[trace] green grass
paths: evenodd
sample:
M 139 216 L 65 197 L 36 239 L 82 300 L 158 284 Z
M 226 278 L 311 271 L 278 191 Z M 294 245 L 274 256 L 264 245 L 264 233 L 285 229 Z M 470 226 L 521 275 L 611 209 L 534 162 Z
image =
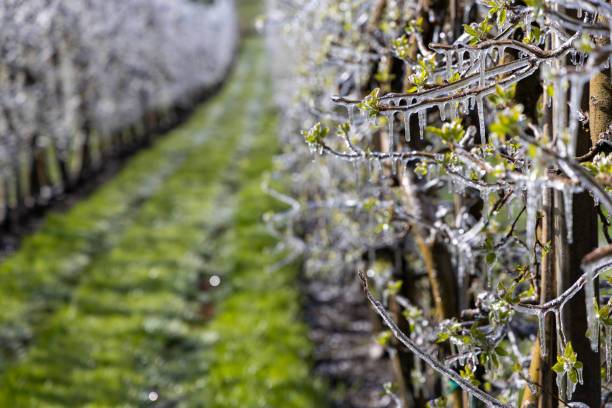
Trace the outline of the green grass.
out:
M 274 242 L 261 223 L 261 215 L 278 207 L 260 188 L 264 172 L 272 168 L 272 158 L 277 149 L 275 134 L 276 122 L 274 114 L 268 107 L 256 135 L 251 154 L 239 165 L 239 178 L 244 182 L 238 194 L 233 227 L 226 238 L 230 250 L 226 261 L 233 265 L 228 275 L 232 289 L 231 294 L 222 300 L 218 314 L 208 328 L 212 336 L 216 338 L 211 359 L 211 366 L 208 378 L 208 388 L 214 396 L 211 407 L 306 407 L 323 406 L 321 383 L 313 380 L 310 374 L 309 356 L 311 349 L 305 325 L 301 323 L 299 310 L 300 300 L 296 284 L 296 265 L 277 270 L 270 270 L 280 257 L 271 252 Z
M 248 40 L 236 72 L 223 92 L 197 111 L 187 123 L 129 162 L 117 177 L 67 213 L 51 215 L 40 231 L 25 240 L 21 249 L 0 265 L 0 334 L 4 343 L 0 379 L 0 407 L 112 407 L 157 405 L 149 400 L 149 392 L 158 395 L 158 403 L 189 407 L 319 407 L 322 387 L 310 377 L 309 346 L 306 327 L 300 320 L 295 266 L 271 272 L 270 268 L 280 257 L 270 252 L 275 243 L 261 224 L 261 215 L 277 206 L 259 187 L 264 173 L 272 167 L 272 158 L 276 151 L 276 121 L 264 72 L 262 44 L 257 40 Z M 222 277 L 221 288 L 202 292 L 199 287 L 213 273 Z
M 41 230 L 29 237 L 25 238 L 19 250 L 0 264 L 0 342 L 4 362 L 21 349 L 24 343 L 34 335 L 34 326 L 40 323 L 57 307 L 69 301 L 74 287 L 100 255 L 116 246 L 123 233 L 134 221 L 134 215 L 143 210 L 142 205 L 159 191 L 169 175 L 181 165 L 192 148 L 194 135 L 204 127 L 215 105 L 202 107 L 185 126 L 172 132 L 157 143 L 155 147 L 141 153 L 130 161 L 117 177 L 65 214 L 59 213 L 49 215 Z M 237 86 L 217 97 L 221 105 L 233 95 L 241 92 Z M 242 70 L 244 76 L 248 67 L 244 66 Z
M 146 159 L 150 167 L 164 167 L 177 154 L 184 156 L 173 172 L 160 180 L 159 184 L 127 218 L 119 217 L 123 226 L 120 232 L 110 231 L 91 237 L 92 246 L 111 235 L 114 241 L 98 249 L 102 252 L 88 263 L 68 299 L 36 328 L 34 342 L 22 358 L 7 367 L 1 382 L 0 406 L 84 405 L 90 402 L 111 406 L 120 404 L 139 405 L 146 401 L 148 388 L 165 398 L 189 399 L 188 388 L 175 397 L 174 383 L 178 377 L 188 375 L 187 384 L 205 375 L 205 359 L 191 369 L 192 373 L 165 370 L 166 360 L 175 354 L 183 354 L 180 361 L 187 361 L 190 349 L 204 347 L 192 323 L 198 323 L 196 303 L 188 301 L 196 297 L 199 262 L 194 253 L 202 243 L 206 221 L 213 216 L 212 199 L 220 185 L 216 182 L 228 166 L 238 140 L 244 129 L 244 121 L 234 121 L 234 112 L 225 108 L 214 123 L 206 123 L 206 111 L 201 111 L 165 143 L 175 148 L 162 152 L 171 154 Z M 106 193 L 93 198 L 97 208 L 111 206 L 122 189 L 120 184 L 112 182 L 106 187 Z M 72 213 L 57 218 L 56 230 L 68 228 L 81 207 L 77 206 Z M 139 176 L 131 165 L 120 175 L 137 185 Z M 194 141 L 203 124 L 208 126 L 209 136 L 200 144 Z M 246 100 L 252 96 L 253 86 L 248 85 L 242 89 L 235 85 Z M 41 275 L 47 278 L 51 287 L 56 276 L 41 268 Z M 232 99 L 221 95 L 222 104 Z

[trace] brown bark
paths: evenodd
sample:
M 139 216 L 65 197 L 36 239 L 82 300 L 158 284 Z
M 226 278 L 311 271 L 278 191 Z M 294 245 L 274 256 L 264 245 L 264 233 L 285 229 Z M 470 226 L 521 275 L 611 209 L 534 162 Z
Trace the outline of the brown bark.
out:
M 378 0 L 374 5 L 372 12 L 372 17 L 370 20 L 368 29 L 371 33 L 377 30 L 384 13 L 387 4 L 387 0 Z
M 92 132 L 91 127 L 85 118 L 82 127 L 82 131 L 85 138 L 82 146 L 81 153 L 81 164 L 78 177 L 79 182 L 84 182 L 91 174 L 93 170 L 92 142 Z
M 435 316 L 438 321 L 446 318 L 457 317 L 459 313 L 458 309 L 457 296 L 459 288 L 457 287 L 450 255 L 445 245 L 436 241 L 428 242 L 419 224 L 413 224 L 411 232 L 428 276 Z M 409 171 L 402 169 L 403 173 L 399 175 L 406 208 L 411 208 L 414 216 L 420 220 L 424 217 L 419 198 L 415 195 L 413 176 Z M 450 405 L 458 408 L 464 406 L 461 389 L 457 389 L 449 398 Z
M 427 243 L 420 231 L 415 231 L 413 236 L 417 245 L 428 276 L 435 310 L 435 314 L 438 321 L 442 320 L 446 318 L 456 316 L 456 308 L 453 301 L 456 291 L 452 290 L 451 285 L 443 281 L 439 273 L 439 269 L 436 264 L 434 253 L 434 245 Z
M 37 200 L 40 194 L 42 183 L 40 178 L 41 174 L 39 172 L 39 166 L 38 164 L 40 153 L 36 146 L 37 144 L 37 136 L 33 136 L 30 146 L 31 158 L 29 173 L 29 190 L 30 196 L 33 200 Z M 44 171 L 42 175 L 44 178 Z
M 43 148 L 37 146 L 38 137 L 34 136 L 31 143 L 31 148 L 32 160 L 30 170 L 30 179 L 29 183 L 30 187 L 30 197 L 36 202 L 40 202 L 42 199 L 41 194 L 42 188 L 50 185 L 50 182 L 47 165 L 47 159 L 46 155 L 47 151 Z
M 539 377 L 541 389 L 541 395 L 538 406 L 540 408 L 553 408 L 557 407 L 557 399 L 553 396 L 557 395 L 557 389 L 555 380 L 556 374 L 551 370 L 556 361 L 556 335 L 554 315 L 548 314 L 546 318 L 544 327 L 545 335 L 539 339 L 538 350 L 545 340 L 545 345 L 548 352 L 543 358 L 540 353 L 540 372 Z M 553 245 L 550 253 L 543 252 L 541 259 L 540 272 L 541 281 L 540 288 L 540 303 L 544 303 L 556 297 L 556 283 L 553 261 L 556 253 L 556 249 Z M 539 239 L 541 243 L 545 244 L 553 241 L 554 227 L 554 201 L 552 189 L 546 189 L 543 198 L 543 204 L 542 219 Z
M 562 316 L 567 334 L 567 340 L 571 342 L 579 360 L 584 364 L 584 385 L 578 385 L 571 401 L 584 402 L 590 407 L 596 407 L 600 406 L 601 392 L 600 363 L 599 352 L 592 352 L 590 345 L 590 341 L 585 335 L 587 328 L 587 322 L 584 291 L 580 291 L 564 307 Z M 573 201 L 573 233 L 575 238 L 571 244 L 567 245 L 555 243 L 556 246 L 567 248 L 567 256 L 560 259 L 562 271 L 564 278 L 559 288 L 565 290 L 581 276 L 583 271 L 580 266 L 583 257 L 597 247 L 597 215 L 595 211 L 593 200 L 588 193 L 574 194 Z M 556 204 L 557 217 L 562 218 L 563 197 L 558 191 L 555 198 Z M 560 234 L 556 239 L 566 240 L 566 238 Z
M 73 187 L 72 177 L 71 177 L 68 163 L 66 158 L 61 157 L 61 155 L 56 149 L 57 164 L 61 178 L 62 188 L 64 192 L 69 192 Z
M 542 362 L 540 354 L 541 352 L 539 335 L 538 335 L 532 349 L 531 356 L 531 360 L 528 377 L 531 382 L 539 385 L 541 382 L 541 362 Z M 542 389 L 538 389 L 536 393 L 533 393 L 531 387 L 525 387 L 524 393 L 521 405 L 521 408 L 532 408 L 537 406 L 540 394 Z
M 590 138 L 593 145 L 596 144 L 600 134 L 606 131 L 612 123 L 612 78 L 610 75 L 610 69 L 605 68 L 591 79 L 589 86 L 589 93 L 590 95 L 588 108 L 589 114 Z M 610 41 L 601 39 L 597 41 L 598 45 L 604 45 Z

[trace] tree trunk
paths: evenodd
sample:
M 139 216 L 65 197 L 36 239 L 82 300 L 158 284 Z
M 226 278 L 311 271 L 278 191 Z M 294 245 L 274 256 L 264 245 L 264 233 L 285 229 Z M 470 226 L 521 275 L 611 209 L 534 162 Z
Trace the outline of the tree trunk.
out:
M 612 78 L 610 75 L 610 69 L 605 68 L 591 79 L 589 86 L 589 92 L 590 96 L 588 106 L 589 115 L 590 137 L 592 144 L 596 143 L 601 133 L 606 131 L 612 123 Z M 605 43 L 610 41 L 600 41 L 600 44 Z
M 548 352 L 546 356 L 537 356 L 542 360 L 539 364 L 540 368 L 540 373 L 539 377 L 541 389 L 541 396 L 538 406 L 540 408 L 554 408 L 558 406 L 556 396 L 557 394 L 556 379 L 556 374 L 551 370 L 556 361 L 556 354 L 557 344 L 554 315 L 547 314 L 544 327 L 545 335 L 540 337 L 537 349 L 546 342 L 545 347 Z M 541 262 L 540 269 L 541 273 L 540 296 L 540 303 L 544 303 L 556 297 L 556 282 L 553 261 L 557 248 L 553 245 L 550 253 L 544 252 L 541 258 Z M 552 189 L 546 189 L 543 198 L 543 214 L 539 239 L 541 243 L 545 244 L 553 241 L 554 225 L 554 197 Z
M 555 246 L 560 248 L 567 249 L 567 255 L 559 257 L 559 264 L 561 280 L 558 286 L 558 290 L 565 290 L 584 274 L 580 266 L 582 258 L 598 246 L 597 233 L 597 215 L 592 197 L 587 193 L 573 194 L 572 215 L 573 219 L 572 230 L 573 242 L 567 243 L 566 224 L 559 220 L 560 231 L 556 236 Z M 584 402 L 590 407 L 598 407 L 601 402 L 601 380 L 599 352 L 593 352 L 590 346 L 590 341 L 585 335 L 587 328 L 587 318 L 584 291 L 581 291 L 567 303 L 562 316 L 567 333 L 567 340 L 571 342 L 579 360 L 583 362 L 584 368 L 584 385 L 578 385 L 570 401 Z M 610 95 L 609 74 L 599 74 L 590 85 L 591 94 L 589 99 L 587 90 L 583 91 L 582 109 L 592 112 L 589 131 L 581 127 L 578 134 L 576 154 L 581 155 L 586 153 L 590 149 L 592 141 L 597 140 L 599 134 L 609 126 L 612 113 L 612 107 Z M 555 198 L 555 206 L 557 217 L 562 218 L 564 205 L 562 192 L 557 192 Z M 607 86 L 601 83 L 601 76 L 607 77 Z M 598 293 L 596 284 L 596 298 Z

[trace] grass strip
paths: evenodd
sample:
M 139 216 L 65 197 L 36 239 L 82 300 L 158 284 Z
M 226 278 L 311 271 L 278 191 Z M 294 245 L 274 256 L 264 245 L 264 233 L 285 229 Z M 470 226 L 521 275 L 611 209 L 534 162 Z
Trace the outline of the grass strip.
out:
M 206 357 L 201 355 L 206 339 L 201 336 L 201 320 L 198 308 L 198 273 L 202 266 L 196 250 L 204 243 L 206 222 L 215 216 L 211 204 L 219 187 L 218 181 L 230 162 L 237 142 L 245 127 L 244 120 L 235 121 L 236 112 L 230 104 L 237 95 L 246 100 L 251 100 L 253 87 L 246 75 L 239 75 L 228 95 L 211 102 L 211 108 L 201 110 L 173 136 L 178 140 L 164 142 L 185 152 L 184 160 L 139 207 L 121 233 L 114 237 L 115 244 L 107 248 L 89 265 L 70 296 L 70 303 L 59 307 L 38 329 L 36 340 L 21 359 L 8 365 L 0 383 L 0 406 L 23 407 L 44 406 L 139 406 L 151 400 L 151 396 L 169 401 L 187 401 L 191 398 L 201 399 L 202 391 L 192 392 L 206 372 Z M 221 113 L 212 124 L 205 119 L 205 111 L 221 106 Z M 148 162 L 149 166 L 166 159 L 161 153 Z M 112 198 L 117 187 L 112 181 L 106 187 Z M 98 198 L 100 206 L 113 204 Z M 201 138 L 203 127 L 209 135 Z M 81 204 L 86 207 L 91 205 L 88 201 Z
M 224 263 L 230 266 L 224 277 L 230 288 L 219 304 L 218 313 L 208 327 L 208 337 L 215 340 L 212 349 L 210 370 L 205 385 L 212 400 L 205 405 L 212 408 L 252 407 L 275 407 L 292 408 L 324 406 L 323 385 L 311 376 L 310 367 L 311 346 L 306 327 L 300 317 L 300 299 L 297 283 L 298 266 L 294 264 L 274 271 L 270 268 L 283 256 L 274 253 L 275 239 L 270 236 L 262 222 L 262 214 L 280 209 L 279 204 L 261 190 L 264 174 L 273 168 L 273 156 L 278 153 L 276 116 L 271 103 L 270 86 L 266 86 L 269 93 L 263 99 L 266 103 L 261 121 L 255 132 L 250 154 L 238 162 L 237 175 L 240 184 L 232 228 L 226 234 L 223 240 L 226 249 L 222 257 Z
M 24 239 L 19 249 L 0 264 L 0 349 L 0 371 L 17 356 L 23 353 L 36 336 L 37 327 L 58 307 L 70 301 L 73 289 L 97 257 L 115 247 L 124 230 L 132 224 L 134 216 L 151 196 L 157 193 L 168 176 L 178 168 L 192 148 L 195 133 L 197 138 L 205 137 L 201 133 L 209 121 L 216 121 L 220 113 L 219 109 L 241 92 L 240 85 L 249 68 L 247 64 L 242 64 L 235 75 L 234 86 L 230 86 L 194 114 L 187 124 L 171 132 L 149 149 L 138 154 L 129 161 L 116 177 L 65 213 L 54 213 L 49 215 L 39 231 Z

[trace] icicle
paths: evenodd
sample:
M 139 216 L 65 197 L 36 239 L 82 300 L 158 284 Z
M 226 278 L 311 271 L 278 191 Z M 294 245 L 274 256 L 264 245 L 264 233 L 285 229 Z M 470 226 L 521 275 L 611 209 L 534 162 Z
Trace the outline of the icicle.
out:
M 484 87 L 486 84 L 486 65 L 487 51 L 485 50 L 481 50 L 479 55 L 480 63 L 480 67 L 479 71 L 480 77 L 480 87 Z
M 547 341 L 545 330 L 545 324 L 546 312 L 542 311 L 538 311 L 537 315 L 538 321 L 538 329 L 540 344 L 540 350 L 542 358 L 548 356 Z
M 472 110 L 474 109 L 475 105 L 475 97 L 471 96 L 469 98 L 468 96 L 469 104 L 469 109 Z
M 453 51 L 451 50 L 447 50 L 445 54 L 446 56 L 446 80 L 449 81 L 452 75 L 452 59 Z
M 584 381 L 583 376 L 583 369 L 581 368 L 579 369 L 577 369 L 578 378 L 578 382 L 579 384 L 583 384 Z
M 499 62 L 501 63 L 504 57 L 505 53 L 506 46 L 500 46 L 498 49 L 498 54 Z
M 565 223 L 567 231 L 567 238 L 569 243 L 573 243 L 573 203 L 572 205 L 573 193 L 571 187 L 564 186 L 563 190 L 564 208 L 564 213 Z
M 490 291 L 493 287 L 492 277 L 492 273 L 493 267 L 487 262 L 486 257 L 482 257 L 482 267 L 484 271 L 485 269 L 485 277 L 486 279 L 485 284 L 485 288 Z
M 422 141 L 424 138 L 424 131 L 426 124 L 426 109 L 418 111 L 418 119 L 419 123 L 420 137 Z
M 391 165 L 392 175 L 395 176 L 398 174 L 398 159 L 396 156 L 392 156 L 391 161 Z
M 409 111 L 405 111 L 403 114 L 405 133 L 405 138 L 406 142 L 410 142 L 411 141 L 410 128 L 410 118 L 411 114 Z
M 594 306 L 597 301 L 595 296 L 593 268 L 589 266 L 586 269 L 586 281 L 584 286 L 587 317 L 588 337 L 590 340 L 591 348 L 595 353 L 598 349 L 599 343 L 599 326 L 598 317 L 596 316 Z
M 485 125 L 484 108 L 483 100 L 481 96 L 480 95 L 477 99 L 477 105 L 479 124 L 480 134 L 480 138 L 482 143 L 486 143 Z
M 527 13 L 525 16 L 524 20 L 525 26 L 525 31 L 528 35 L 531 31 L 532 15 L 531 13 Z
M 354 126 L 354 106 L 353 104 L 349 104 L 348 103 L 347 108 L 349 123 L 352 129 Z
M 459 289 L 458 292 L 458 303 L 461 308 L 465 302 L 466 281 L 466 273 L 468 273 L 468 266 L 470 259 L 472 255 L 469 246 L 463 245 L 459 245 L 457 248 L 457 262 L 458 264 L 457 273 Z
M 576 10 L 576 14 L 578 19 L 582 18 L 582 10 L 579 6 Z
M 534 181 L 532 180 L 528 182 L 527 189 L 527 200 L 526 204 L 527 210 L 526 233 L 526 241 L 529 253 L 529 263 L 532 268 L 535 263 L 535 233 L 537 220 L 538 202 L 538 195 L 539 185 Z
M 557 372 L 556 375 L 556 384 L 558 389 L 561 390 L 564 388 L 562 387 L 563 383 L 564 373 L 562 372 Z
M 566 148 L 562 144 L 564 140 L 563 136 L 567 134 L 565 117 L 566 109 L 566 92 L 563 81 L 563 80 L 558 78 L 554 80 L 554 93 L 553 116 L 553 128 L 554 134 L 561 135 L 557 143 L 562 145 L 561 151 L 566 151 Z
M 576 369 L 578 376 L 578 382 L 576 383 L 573 382 L 568 379 L 567 378 L 566 385 L 566 398 L 569 400 L 572 396 L 575 390 L 578 383 L 583 385 L 583 368 L 579 368 L 581 369 Z
M 462 366 L 466 364 L 466 347 L 462 345 L 459 345 L 458 348 L 458 353 L 460 356 L 459 360 L 459 364 Z
M 458 59 L 458 63 L 457 70 L 460 74 L 462 73 L 463 61 L 464 56 L 464 52 L 463 50 L 459 50 L 457 54 Z
M 578 125 L 578 121 L 580 102 L 582 95 L 582 81 L 574 78 L 571 82 L 571 90 L 569 114 L 570 115 L 569 134 L 569 139 L 567 147 L 567 156 L 572 158 L 575 157 Z
M 446 111 L 445 113 L 446 107 L 446 103 L 441 103 L 443 104 L 438 104 L 437 106 L 439 110 L 440 116 L 441 121 L 444 122 L 446 118 Z
M 561 308 L 556 308 L 553 310 L 554 314 L 555 322 L 556 338 L 563 343 L 567 342 L 566 341 L 565 333 L 562 319 L 561 318 L 561 309 L 563 306 L 559 307 Z
M 462 114 L 467 115 L 469 112 L 469 101 L 464 98 L 465 99 L 461 99 L 461 104 L 462 110 L 461 108 Z
M 388 120 L 388 130 L 389 152 L 391 152 L 395 151 L 395 147 L 394 126 L 394 113 L 392 110 L 391 113 L 386 115 Z
M 456 102 L 451 102 L 449 103 L 450 111 L 450 119 L 452 120 L 456 119 L 457 115 L 457 106 Z

